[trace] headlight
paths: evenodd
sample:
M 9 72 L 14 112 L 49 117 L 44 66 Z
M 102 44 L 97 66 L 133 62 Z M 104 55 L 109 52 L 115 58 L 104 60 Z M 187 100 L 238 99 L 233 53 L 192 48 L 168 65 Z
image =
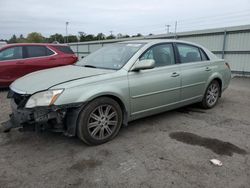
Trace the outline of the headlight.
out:
M 55 104 L 54 103 L 62 92 L 63 92 L 63 89 L 58 89 L 60 90 L 50 90 L 42 92 L 37 93 L 31 96 L 25 106 L 27 108 L 31 108 L 39 106 L 49 106 L 53 104 Z

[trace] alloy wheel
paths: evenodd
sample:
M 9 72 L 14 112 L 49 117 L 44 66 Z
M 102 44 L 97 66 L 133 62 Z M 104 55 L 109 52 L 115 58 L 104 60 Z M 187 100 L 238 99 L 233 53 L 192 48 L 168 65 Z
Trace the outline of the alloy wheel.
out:
M 106 104 L 108 105 L 101 105 L 95 108 L 90 114 L 88 119 L 88 123 L 87 127 L 90 134 L 94 139 L 101 140 L 108 138 L 111 134 L 112 135 L 115 130 L 115 129 L 118 124 L 118 114 L 114 107 L 112 105 Z
M 217 84 L 216 83 L 212 83 L 212 85 L 211 83 L 207 91 L 206 99 L 207 103 L 209 106 L 213 106 L 217 101 L 219 96 L 219 88 Z

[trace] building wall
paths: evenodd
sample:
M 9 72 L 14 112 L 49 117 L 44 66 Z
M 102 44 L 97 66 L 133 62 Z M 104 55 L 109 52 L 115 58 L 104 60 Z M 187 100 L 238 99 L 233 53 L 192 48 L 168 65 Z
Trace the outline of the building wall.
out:
M 196 31 L 177 33 L 177 35 L 173 34 L 166 34 L 132 38 L 118 39 L 99 41 L 84 42 L 74 43 L 69 43 L 69 45 L 72 49 L 78 56 L 80 58 L 84 57 L 93 52 L 104 46 L 110 45 L 112 43 L 129 40 L 148 39 L 171 39 L 176 38 L 180 40 L 188 41 L 196 43 L 201 45 L 209 49 L 219 57 L 224 59 L 228 61 L 230 65 L 233 72 L 240 74 L 250 74 L 250 25 L 246 25 L 242 26 L 232 27 L 213 29 Z

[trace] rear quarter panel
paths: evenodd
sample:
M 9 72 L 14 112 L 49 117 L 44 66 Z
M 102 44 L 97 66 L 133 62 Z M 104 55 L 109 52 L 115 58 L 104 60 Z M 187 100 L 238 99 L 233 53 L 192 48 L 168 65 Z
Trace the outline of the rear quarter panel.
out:
M 222 84 L 222 91 L 224 91 L 228 86 L 230 82 L 231 78 L 231 73 L 230 69 L 226 66 L 225 61 L 221 59 L 222 60 L 218 59 L 219 60 L 212 61 L 211 64 L 212 73 L 210 75 L 206 84 L 206 89 L 208 86 L 210 82 L 211 84 L 211 81 L 217 78 L 221 80 Z M 204 92 L 205 94 L 205 91 Z

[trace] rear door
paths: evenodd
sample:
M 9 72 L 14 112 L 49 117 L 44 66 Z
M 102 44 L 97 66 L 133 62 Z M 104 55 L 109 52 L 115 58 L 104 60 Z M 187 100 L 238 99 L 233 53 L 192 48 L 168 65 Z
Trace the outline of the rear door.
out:
M 190 102 L 199 101 L 203 96 L 205 89 L 206 83 L 211 72 L 211 67 L 210 62 L 204 51 L 200 48 L 196 46 L 191 45 L 182 43 L 176 43 L 177 50 L 179 55 L 179 58 L 181 65 L 180 64 L 182 78 L 181 83 L 181 101 L 184 102 Z
M 53 57 L 57 54 L 45 46 L 39 45 L 30 45 L 28 46 L 24 46 L 24 52 L 25 60 L 23 68 L 25 69 L 25 74 L 44 69 L 51 68 L 57 66 L 56 63 L 56 57 Z
M 0 53 L 0 86 L 2 85 L 7 86 L 13 81 L 21 76 L 22 76 L 22 66 L 24 62 L 23 55 L 23 47 L 21 46 L 14 46 L 12 47 L 6 48 L 1 50 Z

